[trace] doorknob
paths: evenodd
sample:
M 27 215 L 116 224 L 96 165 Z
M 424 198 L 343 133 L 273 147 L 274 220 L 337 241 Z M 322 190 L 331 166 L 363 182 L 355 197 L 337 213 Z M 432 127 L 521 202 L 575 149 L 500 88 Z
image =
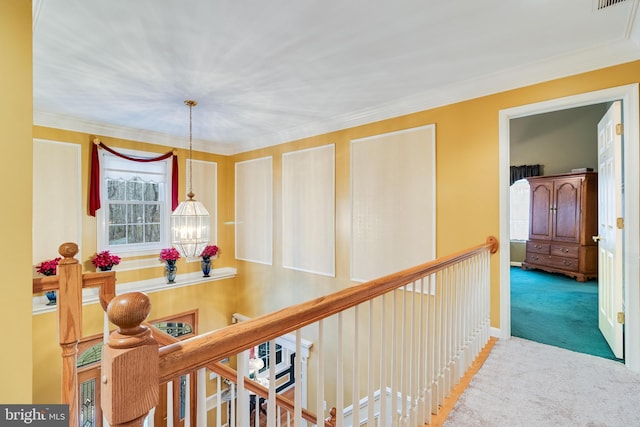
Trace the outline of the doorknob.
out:
M 593 241 L 596 243 L 598 243 L 601 239 L 602 241 L 602 237 L 599 235 L 595 236 L 592 236 Z

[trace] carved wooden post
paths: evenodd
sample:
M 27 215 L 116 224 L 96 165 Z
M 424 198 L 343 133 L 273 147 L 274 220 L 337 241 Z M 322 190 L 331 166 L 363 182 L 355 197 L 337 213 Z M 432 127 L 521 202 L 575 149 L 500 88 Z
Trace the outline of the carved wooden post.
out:
M 150 313 L 151 305 L 147 296 L 143 293 L 135 292 L 117 296 L 108 304 L 107 313 L 110 321 L 119 328 L 112 332 L 103 350 L 102 365 L 102 393 L 101 400 L 103 413 L 111 426 L 141 426 L 149 411 L 159 403 L 159 358 L 158 345 L 153 338 L 149 329 L 141 324 Z
M 61 244 L 58 251 L 63 258 L 59 263 L 57 275 L 59 284 L 58 295 L 59 333 L 59 342 L 62 349 L 62 392 L 61 397 L 62 403 L 69 405 L 69 426 L 79 426 L 79 403 L 77 379 L 77 362 L 78 342 L 82 335 L 82 267 L 74 257 L 78 252 L 77 244 L 70 242 Z

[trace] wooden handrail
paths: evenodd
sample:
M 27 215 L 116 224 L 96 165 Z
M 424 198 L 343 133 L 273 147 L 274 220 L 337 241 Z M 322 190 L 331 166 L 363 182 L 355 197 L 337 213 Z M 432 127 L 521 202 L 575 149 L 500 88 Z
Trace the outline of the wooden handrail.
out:
M 264 342 L 269 341 L 287 333 L 291 332 L 394 290 L 418 279 L 435 273 L 487 250 L 492 254 L 498 251 L 498 239 L 490 235 L 485 243 L 429 262 L 324 296 L 239 323 L 205 334 L 162 347 L 160 351 L 160 382 L 166 382 L 178 376 L 195 370 L 212 362 L 217 362 L 230 355 L 239 353 Z

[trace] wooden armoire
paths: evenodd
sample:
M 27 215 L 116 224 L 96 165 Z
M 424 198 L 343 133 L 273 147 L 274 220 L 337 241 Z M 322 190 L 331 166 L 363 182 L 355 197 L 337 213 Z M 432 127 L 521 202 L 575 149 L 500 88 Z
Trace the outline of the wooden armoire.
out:
M 541 176 L 528 178 L 530 186 L 530 212 L 529 237 L 526 244 L 526 259 L 522 265 L 523 269 L 538 269 L 550 272 L 562 273 L 574 278 L 580 282 L 597 278 L 598 268 L 598 248 L 592 237 L 598 235 L 598 191 L 597 172 L 577 172 L 557 175 Z

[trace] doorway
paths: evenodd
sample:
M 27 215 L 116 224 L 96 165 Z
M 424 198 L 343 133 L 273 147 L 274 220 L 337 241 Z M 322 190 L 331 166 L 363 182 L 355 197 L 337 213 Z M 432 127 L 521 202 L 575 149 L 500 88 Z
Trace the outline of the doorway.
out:
M 638 259 L 640 213 L 639 209 L 640 187 L 638 169 L 640 163 L 638 141 L 638 84 L 614 88 L 507 109 L 499 112 L 500 189 L 500 241 L 509 242 L 509 206 L 510 120 L 517 118 L 601 103 L 607 103 L 619 100 L 623 101 L 623 120 L 625 124 L 624 153 L 623 169 L 626 188 L 623 198 L 625 209 L 625 227 L 623 231 L 623 244 L 625 319 L 625 364 L 634 371 L 640 372 L 640 293 Z M 510 268 L 510 250 L 508 245 L 503 245 L 500 255 L 500 329 L 496 334 L 503 339 L 509 339 L 511 335 Z

